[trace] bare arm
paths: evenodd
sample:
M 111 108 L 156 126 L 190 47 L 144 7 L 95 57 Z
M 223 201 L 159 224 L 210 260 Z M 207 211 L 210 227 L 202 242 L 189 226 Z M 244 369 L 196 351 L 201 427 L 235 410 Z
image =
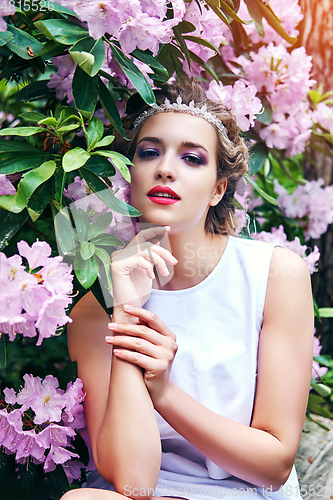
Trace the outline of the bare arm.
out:
M 243 425 L 218 415 L 206 408 L 168 380 L 161 389 L 161 375 L 156 371 L 155 376 L 146 380 L 155 408 L 173 428 L 211 460 L 225 470 L 260 487 L 272 487 L 277 490 L 288 478 L 296 455 L 304 419 L 311 375 L 313 339 L 313 308 L 309 273 L 302 259 L 292 252 L 281 248 L 274 249 L 264 311 L 264 317 L 260 340 L 258 364 L 258 380 L 253 417 L 251 427 Z M 121 351 L 121 356 L 144 367 L 151 375 L 152 358 L 138 355 L 135 359 L 130 351 Z M 163 334 L 163 330 L 152 313 L 135 311 L 136 316 L 145 316 L 145 320 Z M 151 333 L 136 331 L 135 334 L 143 339 L 152 338 L 154 344 L 158 345 L 158 337 L 154 338 Z M 140 348 L 143 355 L 151 351 L 153 357 L 157 357 L 154 351 L 143 343 Z M 125 346 L 128 338 L 121 344 Z
M 88 293 L 76 306 L 72 313 L 73 322 L 68 329 L 68 342 L 71 359 L 77 361 L 79 376 L 83 381 L 86 395 L 85 404 L 85 413 L 96 466 L 101 475 L 118 489 L 122 489 L 127 483 L 133 487 L 155 487 L 160 465 L 160 438 L 151 399 L 144 383 L 141 369 L 120 360 L 114 359 L 111 374 L 111 348 L 105 342 L 105 337 L 109 332 L 107 326 L 110 319 L 95 299 L 92 293 Z
M 122 494 L 126 485 L 130 486 L 131 490 L 143 488 L 147 491 L 155 488 L 160 468 L 161 452 L 160 437 L 153 404 L 143 378 L 142 368 L 112 356 L 112 347 L 105 342 L 105 336 L 109 334 L 108 325 L 110 319 L 98 303 L 92 294 L 88 293 L 77 305 L 72 312 L 73 323 L 68 327 L 68 340 L 71 359 L 78 362 L 79 377 L 83 380 L 86 395 L 85 411 L 96 467 L 100 474 Z M 142 300 L 150 293 L 154 262 L 150 259 L 155 259 L 162 270 L 167 268 L 163 257 L 172 258 L 171 254 L 163 249 L 157 248 L 143 238 L 139 251 L 130 244 L 125 249 L 114 253 L 115 261 L 112 265 L 114 299 L 118 305 L 114 308 L 113 321 L 122 321 L 126 323 L 136 323 L 137 319 L 125 313 L 121 305 L 129 299 L 133 303 L 142 304 Z M 159 232 L 165 232 L 165 228 L 154 228 L 145 232 L 150 237 Z M 146 250 L 147 244 L 149 248 L 148 254 Z

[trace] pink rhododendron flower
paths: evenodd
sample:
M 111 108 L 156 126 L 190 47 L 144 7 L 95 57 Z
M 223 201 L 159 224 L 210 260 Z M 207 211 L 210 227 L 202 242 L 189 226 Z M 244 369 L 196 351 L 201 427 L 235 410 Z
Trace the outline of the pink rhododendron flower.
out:
M 279 194 L 278 201 L 283 212 L 287 217 L 300 218 L 299 223 L 304 229 L 305 239 L 315 238 L 319 238 L 321 234 L 325 233 L 329 224 L 333 223 L 333 186 L 322 187 L 324 183 L 324 179 L 320 178 L 316 181 L 306 181 L 305 186 L 299 186 L 290 194 L 280 185 L 275 178 L 274 185 L 275 192 Z
M 6 176 L 5 174 L 0 174 L 0 195 L 14 195 L 16 192 L 16 190 L 12 183 L 10 181 Z
M 332 136 L 333 134 L 333 108 L 323 103 L 319 103 L 317 106 L 316 110 L 313 112 L 312 117 L 313 121 L 329 131 Z
M 15 453 L 16 461 L 22 462 L 32 456 L 34 463 L 44 463 L 45 473 L 54 470 L 57 464 L 65 464 L 79 480 L 78 472 L 75 467 L 71 468 L 71 458 L 79 458 L 79 455 L 66 449 L 71 443 L 76 434 L 75 429 L 84 427 L 84 415 L 82 403 L 84 396 L 82 389 L 82 381 L 78 379 L 68 384 L 65 392 L 58 387 L 58 380 L 49 374 L 44 380 L 25 373 L 24 378 L 25 385 L 16 395 L 15 390 L 7 388 L 4 389 L 6 407 L 0 410 L 0 447 L 3 447 L 6 453 Z M 70 426 L 67 425 L 68 415 L 75 416 Z M 34 418 L 29 417 L 27 411 L 30 407 L 35 414 Z M 23 424 L 27 426 L 27 420 L 29 424 L 29 430 L 24 430 Z M 84 468 L 83 464 L 79 465 Z
M 64 396 L 66 403 L 65 412 L 68 416 L 68 422 L 73 422 L 78 413 L 83 411 L 83 407 L 80 403 L 84 400 L 84 394 L 82 390 L 83 384 L 81 379 L 77 379 L 74 383 L 70 382 L 67 386 L 66 394 L 65 392 Z M 79 426 L 75 428 L 80 428 Z M 85 427 L 85 425 L 82 426 Z
M 14 3 L 12 3 L 8 1 L 9 2 L 2 2 L 0 5 L 0 32 L 3 32 L 7 30 L 7 25 L 3 17 L 4 16 L 14 15 L 15 13 L 15 7 Z
M 276 45 L 271 43 L 267 46 L 261 46 L 257 53 L 250 51 L 250 60 L 243 55 L 236 58 L 230 52 L 229 59 L 240 64 L 244 69 L 248 83 L 255 86 L 258 90 L 266 95 L 270 103 L 273 112 L 272 123 L 259 129 L 259 134 L 269 147 L 287 150 L 288 155 L 294 155 L 303 152 L 307 141 L 310 137 L 312 125 L 312 114 L 306 97 L 314 81 L 310 79 L 311 65 L 311 57 L 307 55 L 304 47 L 296 48 L 289 53 L 282 44 Z M 239 76 L 243 76 L 236 68 L 232 69 L 239 72 Z
M 249 130 L 250 126 L 254 126 L 255 115 L 261 111 L 262 107 L 260 99 L 256 97 L 257 90 L 254 85 L 246 85 L 243 81 L 239 80 L 232 86 L 223 86 L 221 82 L 219 84 L 214 80 L 209 84 L 209 88 L 206 95 L 211 99 L 217 102 L 221 102 L 227 106 L 227 107 L 235 117 L 241 130 L 245 131 Z
M 63 464 L 72 458 L 79 458 L 79 455 L 68 450 L 60 446 L 56 446 L 56 447 L 51 444 L 50 451 L 47 456 L 44 463 L 44 468 L 45 472 L 50 472 L 55 469 L 57 464 Z
M 303 258 L 308 267 L 310 273 L 312 273 L 316 270 L 315 266 L 318 261 L 320 257 L 320 253 L 316 245 L 314 249 L 308 256 L 304 255 L 308 247 L 305 245 L 301 245 L 299 237 L 297 237 L 292 241 L 288 241 L 282 225 L 280 225 L 279 228 L 272 227 L 271 232 L 262 231 L 258 233 L 251 233 L 251 238 L 257 240 L 264 241 L 270 243 L 278 243 L 285 246 L 292 251 Z
M 171 0 L 173 11 L 173 19 L 165 19 L 167 10 L 168 0 L 124 0 L 120 2 L 117 0 L 106 0 L 102 2 L 98 0 L 58 0 L 58 2 L 69 7 L 75 11 L 81 21 L 87 22 L 90 36 L 97 39 L 107 33 L 111 35 L 113 40 L 119 41 L 123 51 L 128 54 L 136 48 L 144 50 L 149 48 L 155 57 L 158 51 L 160 43 L 169 43 L 173 35 L 172 27 L 178 24 L 182 19 L 185 13 L 185 4 L 183 0 Z
M 51 254 L 51 247 L 45 242 L 41 241 L 37 241 L 33 243 L 31 248 L 26 241 L 22 240 L 17 245 L 19 252 L 21 256 L 26 258 L 28 262 L 30 270 L 33 270 L 38 267 L 46 264 Z
M 30 247 L 24 240 L 17 244 L 20 255 L 15 255 L 9 258 L 4 254 L 0 252 L 0 332 L 8 334 L 10 340 L 14 340 L 16 333 L 24 334 L 22 336 L 32 337 L 37 334 L 36 327 L 39 331 L 39 338 L 36 345 L 40 345 L 43 339 L 55 334 L 57 328 L 72 320 L 65 314 L 65 310 L 72 301 L 70 295 L 73 287 L 71 269 L 68 265 L 62 262 L 62 256 L 51 258 L 51 247 L 45 242 L 36 242 Z M 25 257 L 28 261 L 29 272 L 27 272 L 21 256 Z M 41 268 L 36 274 L 30 273 L 37 268 Z

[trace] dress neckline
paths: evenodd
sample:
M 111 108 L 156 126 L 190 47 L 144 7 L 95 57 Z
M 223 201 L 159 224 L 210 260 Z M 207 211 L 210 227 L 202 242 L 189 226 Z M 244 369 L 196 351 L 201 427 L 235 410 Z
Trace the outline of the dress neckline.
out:
M 219 260 L 213 270 L 199 283 L 191 287 L 183 289 L 173 290 L 165 290 L 153 288 L 151 291 L 151 294 L 181 294 L 190 293 L 196 291 L 200 288 L 205 286 L 214 276 L 222 266 L 225 262 L 231 250 L 230 249 L 231 243 L 233 240 L 238 238 L 233 236 L 228 235 L 228 239 L 226 245 L 222 254 Z

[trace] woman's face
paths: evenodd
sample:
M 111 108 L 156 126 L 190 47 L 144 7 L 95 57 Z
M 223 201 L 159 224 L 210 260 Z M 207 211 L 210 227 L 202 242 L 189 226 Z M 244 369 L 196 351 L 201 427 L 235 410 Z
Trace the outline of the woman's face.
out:
M 177 230 L 193 227 L 203 228 L 209 207 L 217 204 L 222 197 L 227 183 L 217 183 L 217 166 L 216 162 L 217 142 L 216 132 L 212 125 L 202 118 L 183 113 L 168 112 L 154 115 L 145 121 L 138 135 L 136 150 L 133 161 L 135 165 L 131 170 L 131 204 L 143 213 L 141 220 L 151 223 L 171 226 L 172 230 Z

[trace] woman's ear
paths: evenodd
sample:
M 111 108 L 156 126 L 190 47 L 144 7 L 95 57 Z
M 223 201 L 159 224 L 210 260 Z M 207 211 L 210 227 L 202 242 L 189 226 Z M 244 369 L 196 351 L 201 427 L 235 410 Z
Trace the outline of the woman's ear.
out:
M 227 187 L 227 180 L 222 180 L 217 183 L 217 184 L 213 195 L 210 202 L 210 206 L 216 206 L 220 201 L 223 197 Z

